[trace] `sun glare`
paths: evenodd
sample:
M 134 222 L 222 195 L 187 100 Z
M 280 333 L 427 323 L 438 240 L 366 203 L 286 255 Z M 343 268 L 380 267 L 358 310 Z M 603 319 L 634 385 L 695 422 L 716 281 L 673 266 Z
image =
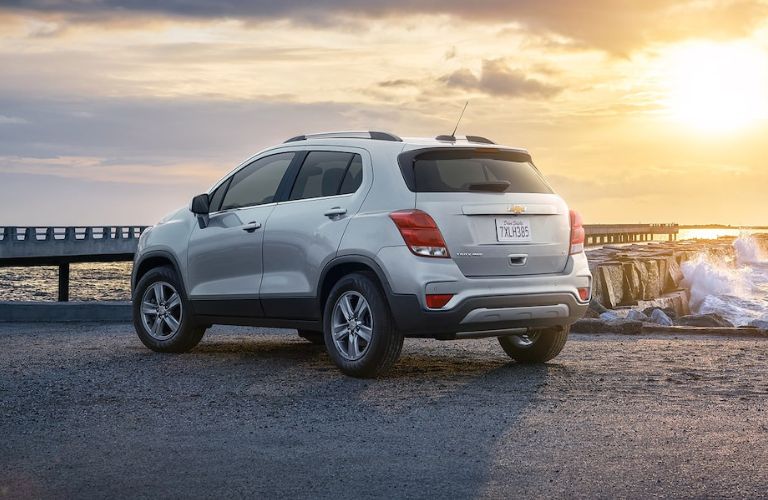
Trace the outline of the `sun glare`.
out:
M 668 55 L 665 78 L 668 86 L 667 107 L 670 114 L 674 119 L 701 131 L 710 132 L 729 132 L 746 128 L 766 118 L 768 114 L 768 82 L 766 66 L 767 54 L 758 48 L 744 44 L 694 43 L 675 48 Z

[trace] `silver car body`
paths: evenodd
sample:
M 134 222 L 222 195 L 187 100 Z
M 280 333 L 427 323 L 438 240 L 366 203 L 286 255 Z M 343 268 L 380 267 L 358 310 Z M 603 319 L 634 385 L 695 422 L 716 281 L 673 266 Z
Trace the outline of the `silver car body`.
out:
M 153 265 L 165 261 L 176 269 L 195 314 L 207 322 L 321 329 L 322 304 L 333 280 L 348 270 L 367 270 L 376 274 L 386 294 L 396 325 L 410 336 L 425 336 L 445 339 L 501 334 L 504 330 L 530 326 L 569 325 L 584 314 L 589 300 L 580 299 L 578 289 L 592 286 L 585 253 L 569 254 L 571 226 L 568 206 L 558 195 L 546 193 L 452 192 L 413 192 L 398 165 L 398 156 L 407 151 L 470 148 L 480 151 L 522 151 L 526 150 L 463 140 L 405 139 L 401 141 L 374 139 L 353 132 L 304 137 L 262 151 L 235 168 L 209 191 L 209 195 L 241 169 L 262 158 L 285 152 L 327 151 L 357 153 L 362 159 L 362 180 L 358 189 L 350 194 L 270 203 L 197 215 L 187 207 L 174 212 L 142 235 L 135 261 L 133 283 Z M 420 209 L 430 214 L 443 234 L 451 258 L 420 257 L 411 252 L 389 214 L 402 209 Z M 495 219 L 513 216 L 525 217 L 535 238 L 523 244 L 503 244 L 496 241 Z M 437 311 L 427 308 L 425 294 L 454 294 L 448 303 Z

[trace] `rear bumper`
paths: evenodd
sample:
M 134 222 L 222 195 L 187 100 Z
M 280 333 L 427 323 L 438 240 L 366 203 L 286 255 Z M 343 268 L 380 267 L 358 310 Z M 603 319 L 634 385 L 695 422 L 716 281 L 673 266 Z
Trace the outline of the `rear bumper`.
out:
M 567 264 L 561 273 L 507 277 L 466 278 L 451 259 L 431 259 L 414 256 L 404 247 L 388 247 L 379 252 L 377 258 L 390 286 L 388 295 L 396 326 L 408 336 L 447 339 L 475 336 L 496 336 L 515 329 L 560 326 L 572 324 L 586 313 L 588 302 L 578 300 L 578 287 L 591 287 L 592 279 L 584 253 L 570 256 Z M 425 294 L 450 294 L 454 297 L 440 310 L 426 308 Z
M 475 297 L 467 299 L 450 310 L 425 310 L 415 295 L 393 295 L 389 297 L 396 325 L 406 336 L 445 339 L 452 339 L 464 337 L 499 336 L 510 330 L 570 325 L 585 314 L 588 304 L 579 302 L 574 295 L 567 293 L 547 293 L 531 295 L 510 295 Z

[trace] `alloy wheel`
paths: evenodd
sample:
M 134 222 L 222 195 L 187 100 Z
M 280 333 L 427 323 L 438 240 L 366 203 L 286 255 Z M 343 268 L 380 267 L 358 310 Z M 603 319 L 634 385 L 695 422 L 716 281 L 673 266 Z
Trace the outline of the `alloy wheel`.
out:
M 358 360 L 364 356 L 370 346 L 373 332 L 373 318 L 370 306 L 366 300 L 360 293 L 353 291 L 347 291 L 340 296 L 334 306 L 331 323 L 331 332 L 334 344 L 339 353 L 346 359 L 352 361 Z
M 156 340 L 167 340 L 172 337 L 178 332 L 182 318 L 182 302 L 179 294 L 173 286 L 167 282 L 155 282 L 145 290 L 141 303 L 141 317 L 142 323 L 147 333 Z

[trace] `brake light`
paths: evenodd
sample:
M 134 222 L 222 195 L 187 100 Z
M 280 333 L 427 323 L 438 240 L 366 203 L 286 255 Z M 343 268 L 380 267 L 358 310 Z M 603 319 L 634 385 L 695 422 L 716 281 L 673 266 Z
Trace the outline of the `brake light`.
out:
M 579 213 L 570 209 L 571 236 L 570 239 L 570 254 L 576 254 L 584 251 L 585 235 L 585 231 L 583 225 L 583 221 Z
M 426 294 L 426 303 L 428 308 L 433 309 L 439 309 L 444 307 L 450 300 L 454 295 L 452 294 Z
M 430 215 L 420 210 L 414 209 L 412 210 L 401 210 L 390 213 L 390 217 L 394 222 L 398 228 L 406 244 L 413 253 L 420 256 L 440 258 L 450 258 L 447 246 L 438 227 Z

